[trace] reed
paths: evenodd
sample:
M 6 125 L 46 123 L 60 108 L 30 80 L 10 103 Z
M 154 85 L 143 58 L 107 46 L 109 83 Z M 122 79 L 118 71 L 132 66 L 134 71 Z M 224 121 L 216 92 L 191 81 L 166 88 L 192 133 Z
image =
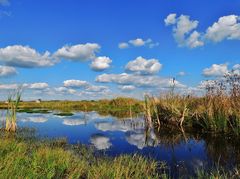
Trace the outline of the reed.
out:
M 214 132 L 233 133 L 240 136 L 240 74 L 233 71 L 231 71 L 222 78 L 214 81 L 207 81 L 205 86 L 206 94 L 203 96 L 182 95 L 174 93 L 174 87 L 170 90 L 169 94 L 163 95 L 157 98 L 146 96 L 145 99 L 145 113 L 151 121 L 158 121 L 157 125 L 158 127 L 163 124 L 171 124 L 176 126 L 182 129 L 185 127 L 190 127 L 194 128 L 198 130 Z
M 17 110 L 20 103 L 21 97 L 21 93 L 22 93 L 20 88 L 13 93 L 14 94 L 9 95 L 7 102 L 7 106 L 6 119 L 6 123 L 5 130 L 11 132 L 16 132 L 17 128 Z

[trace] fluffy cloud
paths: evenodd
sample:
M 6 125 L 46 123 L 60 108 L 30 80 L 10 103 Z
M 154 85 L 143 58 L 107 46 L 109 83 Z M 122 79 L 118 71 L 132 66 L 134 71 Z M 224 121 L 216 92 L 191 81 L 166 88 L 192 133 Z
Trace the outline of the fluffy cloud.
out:
M 140 56 L 141 57 L 138 57 L 134 60 L 129 62 L 125 67 L 126 70 L 132 72 L 134 72 L 138 74 L 153 74 L 158 73 L 162 66 L 157 59 L 146 59 Z
M 200 40 L 199 40 L 201 36 L 199 32 L 195 31 L 189 36 L 189 37 L 186 41 L 186 45 L 191 48 L 195 48 L 201 46 L 205 45 L 204 44 L 204 42 Z
M 95 127 L 99 130 L 104 131 L 102 132 L 111 131 L 120 131 L 124 132 L 137 130 L 144 129 L 144 120 L 135 118 L 137 119 L 132 120 L 126 119 L 123 121 L 119 120 L 111 122 L 107 121 L 97 122 L 95 122 Z
M 79 119 L 64 119 L 63 124 L 65 125 L 72 126 L 85 125 L 86 123 L 86 121 Z
M 34 117 L 29 117 L 25 118 L 27 117 L 21 118 L 19 119 L 23 122 L 28 122 L 39 123 L 43 123 L 48 121 L 48 119 L 44 117 L 40 116 L 32 116 Z
M 128 40 L 130 41 L 128 42 L 134 46 L 138 46 L 136 47 L 141 46 L 142 46 L 149 42 L 150 39 L 149 39 L 145 41 L 143 39 L 139 38 L 132 40 Z
M 153 42 L 153 40 L 149 38 L 150 39 L 144 40 L 141 38 L 135 38 L 137 39 L 129 40 L 128 43 L 126 42 L 119 43 L 118 47 L 121 49 L 123 49 L 127 48 L 131 45 L 135 47 L 148 46 L 146 47 L 152 48 L 157 46 L 160 44 L 157 42 Z
M 219 17 L 218 22 L 216 22 L 211 26 L 207 29 L 206 34 L 206 38 L 211 40 L 215 42 L 219 42 L 225 39 L 230 39 L 228 40 L 236 39 L 240 40 L 240 22 L 239 24 L 240 17 L 235 15 L 229 15 L 227 16 Z
M 105 86 L 98 86 L 94 85 L 90 85 L 86 87 L 85 90 L 91 92 L 100 92 L 109 90 L 109 88 Z
M 29 89 L 45 89 L 49 87 L 50 86 L 46 83 L 33 83 L 31 84 L 24 84 L 23 87 L 25 87 Z
M 42 90 L 47 88 L 50 86 L 46 83 L 32 83 L 28 84 L 26 83 L 22 85 L 16 84 L 0 84 L 0 89 L 7 90 L 13 90 L 18 88 L 21 87 L 25 89 L 40 90 Z
M 194 20 L 190 20 L 190 16 L 182 15 L 177 18 L 176 19 L 176 14 L 169 14 L 164 21 L 165 21 L 165 25 L 170 26 L 168 25 L 173 25 L 173 35 L 175 39 L 179 46 L 187 46 L 191 48 L 199 47 L 204 45 L 204 42 L 200 40 L 200 35 L 197 31 L 191 32 L 198 27 L 198 21 Z
M 205 68 L 203 71 L 203 75 L 207 77 L 217 77 L 222 76 L 228 72 L 228 68 L 227 64 L 214 64 L 209 68 Z
M 129 44 L 125 42 L 121 42 L 123 43 L 119 43 L 118 47 L 121 49 L 124 49 L 129 47 Z
M 54 88 L 55 91 L 63 94 L 69 94 L 67 93 L 71 94 L 75 94 L 78 92 L 74 89 L 70 89 L 65 87 L 57 87 L 59 88 Z
M 67 80 L 63 82 L 64 86 L 64 87 L 68 87 L 77 88 L 85 87 L 90 84 L 86 81 L 78 80 Z
M 62 92 L 69 92 L 70 89 L 68 88 L 81 88 L 89 92 L 99 92 L 108 90 L 110 89 L 106 86 L 99 86 L 93 85 L 87 82 L 88 81 L 76 80 L 67 80 L 63 82 L 64 86 L 65 87 L 62 87 L 56 88 L 57 91 Z M 77 92 L 74 89 L 73 93 Z
M 132 85 L 126 85 L 122 86 L 117 87 L 122 91 L 132 91 L 136 89 L 136 87 Z
M 229 15 L 220 17 L 217 22 L 214 22 L 211 26 L 207 28 L 206 33 L 201 34 L 195 30 L 193 29 L 196 29 L 198 25 L 198 21 L 194 20 L 190 20 L 190 17 L 185 15 L 181 15 L 180 17 L 177 17 L 176 14 L 169 14 L 165 19 L 165 25 L 167 26 L 172 25 L 173 27 L 173 35 L 179 46 L 186 46 L 192 48 L 194 48 L 205 45 L 203 40 L 209 39 L 208 40 L 215 42 L 219 42 L 225 39 L 232 40 L 240 40 L 240 16 L 234 15 Z
M 240 64 L 235 64 L 232 69 L 233 69 L 233 70 L 235 74 L 239 74 L 240 76 Z
M 59 49 L 54 53 L 54 57 L 67 59 L 75 61 L 84 61 L 92 59 L 96 58 L 95 57 L 95 53 L 98 52 L 101 47 L 98 44 L 94 43 L 87 43 L 85 44 L 80 44 L 72 46 L 69 46 L 67 45 Z
M 233 66 L 233 70 L 239 70 L 240 68 L 240 64 L 236 64 Z
M 3 77 L 15 75 L 17 74 L 17 72 L 15 68 L 6 66 L 1 66 L 0 64 L 0 77 Z
M 169 14 L 166 18 L 165 20 L 164 18 L 165 25 L 168 25 L 166 26 L 171 25 L 175 24 L 177 19 L 176 20 L 176 15 L 174 12 L 173 14 Z
M 153 131 L 152 130 L 148 136 L 148 138 L 146 138 L 146 134 L 144 133 L 147 133 L 143 130 L 138 130 L 136 131 L 127 133 L 126 136 L 126 140 L 127 140 L 129 144 L 131 144 L 135 146 L 139 149 L 143 149 L 144 147 L 151 146 L 155 146 L 159 143 L 156 143 L 156 137 Z
M 95 71 L 102 71 L 109 68 L 112 61 L 109 57 L 103 56 L 102 57 L 98 57 L 93 60 L 91 64 L 91 68 Z
M 172 80 L 169 78 L 162 78 L 158 76 L 144 76 L 136 74 L 131 74 L 124 73 L 120 74 L 104 74 L 97 76 L 96 81 L 96 82 L 109 83 L 115 83 L 121 85 L 132 85 L 140 87 L 160 87 L 167 88 L 172 86 Z M 186 86 L 177 81 L 175 81 L 175 83 L 176 87 L 183 88 Z
M 20 85 L 14 84 L 0 84 L 0 90 L 10 90 L 17 89 L 19 86 Z
M 100 150 L 104 150 L 109 148 L 113 145 L 110 143 L 110 139 L 107 137 L 101 134 L 94 134 L 96 135 L 92 135 L 90 139 L 91 143 L 95 146 L 96 149 Z
M 45 53 L 41 54 L 34 49 L 33 49 L 28 46 L 14 45 L 12 46 L 8 46 L 4 48 L 0 48 L 0 62 L 2 62 L 6 64 L 6 65 L 20 67 L 30 68 L 37 67 L 42 67 L 51 66 L 55 64 L 57 62 L 50 57 L 50 54 L 47 50 Z

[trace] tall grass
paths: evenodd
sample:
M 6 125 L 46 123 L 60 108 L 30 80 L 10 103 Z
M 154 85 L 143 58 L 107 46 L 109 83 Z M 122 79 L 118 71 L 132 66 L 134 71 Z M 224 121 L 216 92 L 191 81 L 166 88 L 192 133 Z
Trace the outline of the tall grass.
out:
M 192 127 L 201 130 L 206 131 L 223 132 L 225 133 L 230 132 L 240 136 L 240 74 L 233 71 L 231 71 L 222 78 L 214 81 L 209 81 L 205 82 L 205 86 L 206 94 L 200 97 L 189 95 L 183 95 L 175 94 L 172 89 L 169 94 L 163 95 L 157 98 L 147 96 L 145 97 L 149 100 L 145 100 L 145 108 L 148 107 L 148 114 L 145 110 L 146 115 L 150 115 L 151 121 L 159 121 L 156 126 L 160 126 L 162 124 L 172 124 L 181 128 L 182 129 L 185 127 Z
M 7 102 L 7 106 L 6 119 L 6 123 L 5 130 L 7 131 L 16 132 L 17 128 L 17 110 L 20 103 L 21 97 L 21 90 L 20 88 L 16 90 L 13 94 L 9 95 Z

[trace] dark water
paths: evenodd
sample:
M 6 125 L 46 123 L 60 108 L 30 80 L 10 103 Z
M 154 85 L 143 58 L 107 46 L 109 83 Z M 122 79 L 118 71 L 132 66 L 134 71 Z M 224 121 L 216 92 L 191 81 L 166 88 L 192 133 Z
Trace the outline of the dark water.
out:
M 122 154 L 132 154 L 136 153 L 159 160 L 164 161 L 175 171 L 188 170 L 194 170 L 195 168 L 212 166 L 215 162 L 219 165 L 231 168 L 234 165 L 239 164 L 240 158 L 240 142 L 232 136 L 213 136 L 209 134 L 198 134 L 182 132 L 178 129 L 162 128 L 158 131 L 153 129 L 146 128 L 144 119 L 141 117 L 133 119 L 119 119 L 109 116 L 101 116 L 95 112 L 78 112 L 71 116 L 64 117 L 54 115 L 53 113 L 47 114 L 36 114 L 18 113 L 18 127 L 26 127 L 35 128 L 38 136 L 52 138 L 67 138 L 68 142 L 73 144 L 77 143 L 81 143 L 94 146 L 96 150 L 101 151 L 110 156 L 116 156 Z

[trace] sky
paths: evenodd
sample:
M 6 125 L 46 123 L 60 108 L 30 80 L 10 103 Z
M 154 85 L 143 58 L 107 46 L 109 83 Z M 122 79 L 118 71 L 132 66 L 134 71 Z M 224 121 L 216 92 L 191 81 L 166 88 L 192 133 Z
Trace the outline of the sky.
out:
M 43 0 L 39 1 L 25 0 L 0 0 L 0 100 L 5 100 L 11 91 L 21 86 L 24 100 L 33 100 L 38 99 L 51 100 L 55 99 L 70 100 L 113 98 L 120 96 L 141 98 L 147 93 L 158 95 L 169 90 L 173 85 L 172 78 L 176 78 L 175 85 L 176 90 L 186 93 L 198 94 L 202 89 L 202 85 L 205 80 L 212 80 L 221 77 L 232 69 L 239 73 L 240 69 L 240 0 L 179 0 L 175 1 L 163 0 L 60 0 Z

